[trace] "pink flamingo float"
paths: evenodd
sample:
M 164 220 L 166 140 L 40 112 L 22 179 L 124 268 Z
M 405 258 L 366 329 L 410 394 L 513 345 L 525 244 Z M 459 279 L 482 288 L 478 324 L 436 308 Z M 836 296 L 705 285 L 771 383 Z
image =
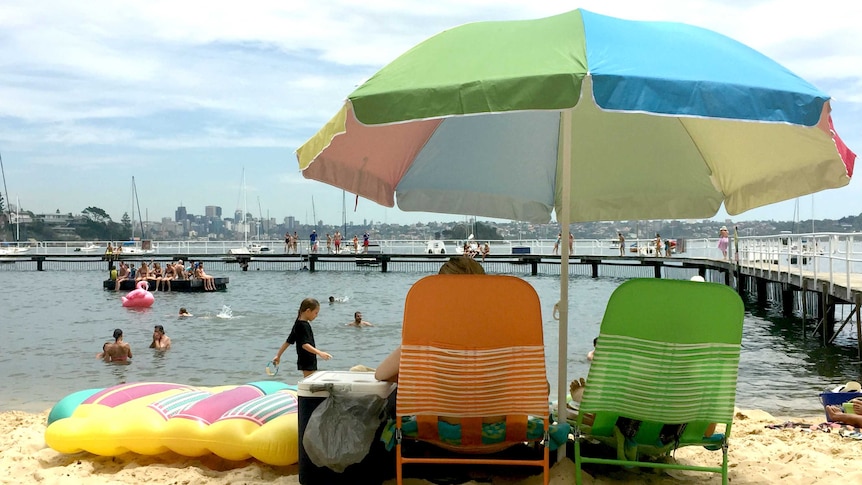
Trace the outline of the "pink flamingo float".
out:
M 136 289 L 131 291 L 127 295 L 122 297 L 122 306 L 129 308 L 147 308 L 152 306 L 154 302 L 154 297 L 152 293 L 148 291 L 148 281 L 142 280 L 136 284 Z

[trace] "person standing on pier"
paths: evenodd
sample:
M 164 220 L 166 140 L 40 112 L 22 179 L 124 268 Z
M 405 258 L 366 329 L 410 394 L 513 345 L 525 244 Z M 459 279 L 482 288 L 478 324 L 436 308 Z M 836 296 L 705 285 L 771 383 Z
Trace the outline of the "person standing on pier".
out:
M 729 235 L 728 231 L 725 225 L 720 228 L 718 247 L 721 250 L 723 259 L 728 259 Z
M 621 232 L 618 232 L 618 238 L 620 257 L 625 256 L 625 239 Z
M 561 239 L 561 233 L 558 233 L 553 247 L 552 252 L 553 255 L 557 255 L 559 252 L 559 247 Z
M 363 253 L 367 254 L 370 240 L 370 236 L 366 230 L 363 235 Z
M 663 249 L 663 245 L 662 240 L 659 233 L 656 233 L 655 244 L 655 256 L 658 257 L 662 257 Z
M 357 255 L 359 252 L 358 236 L 354 235 L 352 242 L 353 243 L 354 251 Z
M 327 253 L 332 253 L 332 236 L 328 233 L 326 233 L 326 247 Z
M 290 248 L 290 236 L 289 232 L 286 232 L 284 238 L 284 251 L 286 255 L 289 252 Z
M 310 235 L 310 252 L 317 253 L 318 251 L 318 243 L 317 239 L 318 237 L 316 231 L 314 229 Z
M 340 232 L 341 231 L 336 231 L 334 237 L 334 249 L 336 254 L 339 254 L 341 251 L 341 246 L 342 236 Z

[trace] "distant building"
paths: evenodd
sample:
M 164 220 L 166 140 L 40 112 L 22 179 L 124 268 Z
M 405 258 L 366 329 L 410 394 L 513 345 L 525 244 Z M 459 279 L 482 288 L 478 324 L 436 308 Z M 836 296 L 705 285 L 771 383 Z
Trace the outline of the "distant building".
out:
M 179 206 L 175 212 L 175 221 L 178 222 L 182 222 L 186 220 L 187 218 L 187 212 L 185 207 L 183 206 Z
M 49 213 L 45 214 L 37 214 L 36 218 L 41 220 L 45 224 L 53 226 L 61 225 L 65 225 L 75 220 L 71 213 L 67 214 Z M 12 223 L 19 222 L 15 219 L 16 213 L 12 213 Z M 21 215 L 20 223 L 25 223 L 25 215 Z
M 208 218 L 221 218 L 222 214 L 222 208 L 218 206 L 205 206 L 205 216 Z

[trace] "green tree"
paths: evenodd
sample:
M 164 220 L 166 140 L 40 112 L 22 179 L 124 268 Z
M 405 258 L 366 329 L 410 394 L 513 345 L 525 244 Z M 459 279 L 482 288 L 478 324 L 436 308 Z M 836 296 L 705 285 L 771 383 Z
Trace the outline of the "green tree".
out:
M 124 239 L 127 239 L 131 237 L 132 229 L 130 216 L 125 212 L 121 218 L 122 231 L 120 236 Z
M 450 229 L 442 231 L 444 239 L 465 240 L 471 232 L 474 236 L 475 240 L 480 241 L 499 240 L 503 239 L 496 228 L 481 222 L 475 222 L 473 229 L 462 223 L 458 223 Z
M 121 226 L 111 220 L 110 216 L 103 210 L 97 207 L 88 207 L 82 211 L 83 218 L 77 218 L 73 224 L 77 235 L 82 239 L 93 240 L 112 240 L 114 235 L 121 233 Z
M 83 215 L 92 221 L 104 224 L 111 221 L 111 217 L 101 208 L 91 206 L 86 208 L 82 212 Z

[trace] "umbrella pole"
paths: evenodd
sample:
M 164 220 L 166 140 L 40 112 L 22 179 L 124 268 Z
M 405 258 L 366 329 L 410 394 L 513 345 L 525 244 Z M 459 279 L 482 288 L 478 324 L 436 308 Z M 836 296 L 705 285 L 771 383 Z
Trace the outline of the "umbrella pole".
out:
M 568 303 L 569 263 L 569 250 L 568 237 L 570 217 L 570 204 L 571 198 L 570 189 L 572 153 L 572 120 L 574 108 L 561 111 L 561 134 L 562 138 L 561 149 L 558 159 L 562 163 L 561 178 L 561 208 L 558 220 L 561 226 L 560 298 L 559 302 L 558 367 L 558 420 L 563 423 L 566 419 L 567 373 Z M 558 452 L 558 461 L 565 458 L 566 447 L 559 447 Z

